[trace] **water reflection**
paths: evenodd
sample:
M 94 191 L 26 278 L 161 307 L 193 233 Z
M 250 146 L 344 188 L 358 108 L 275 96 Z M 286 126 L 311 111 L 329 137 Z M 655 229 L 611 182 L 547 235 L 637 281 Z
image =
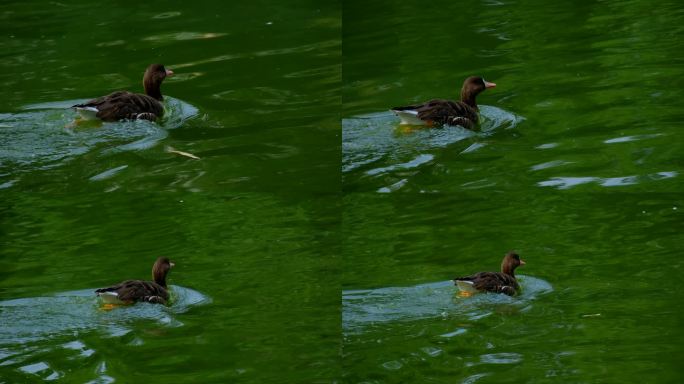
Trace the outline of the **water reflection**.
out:
M 179 11 L 168 11 L 166 12 L 160 13 L 151 17 L 154 19 L 166 19 L 176 17 L 181 15 L 183 13 Z
M 175 64 L 173 68 L 183 68 L 202 65 L 209 63 L 220 62 L 241 59 L 248 59 L 256 57 L 260 57 L 286 55 L 301 53 L 320 52 L 324 51 L 327 49 L 335 48 L 339 46 L 339 40 L 329 40 L 326 41 L 284 48 L 256 51 L 244 53 L 224 54 L 209 58 L 180 64 Z
M 174 32 L 165 34 L 149 36 L 142 39 L 144 40 L 159 43 L 168 43 L 176 41 L 194 40 L 203 39 L 212 39 L 222 37 L 228 34 L 224 33 L 214 33 L 190 32 L 184 31 L 186 32 Z
M 558 189 L 568 189 L 585 184 L 594 183 L 604 187 L 614 187 L 631 185 L 643 183 L 648 181 L 652 181 L 673 178 L 678 176 L 678 172 L 674 171 L 665 171 L 644 175 L 636 175 L 620 177 L 600 178 L 602 177 L 554 177 L 548 180 L 538 182 L 538 185 L 544 187 L 555 187 Z
M 643 135 L 632 135 L 620 137 L 604 140 L 604 143 L 608 144 L 619 143 L 623 143 L 627 142 L 643 140 L 658 137 L 663 135 L 661 134 L 645 134 Z

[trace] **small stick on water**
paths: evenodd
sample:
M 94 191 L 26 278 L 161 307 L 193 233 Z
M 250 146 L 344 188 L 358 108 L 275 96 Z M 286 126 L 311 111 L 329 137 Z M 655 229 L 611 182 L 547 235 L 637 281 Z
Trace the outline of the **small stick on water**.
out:
M 171 153 L 172 153 L 187 157 L 197 160 L 201 160 L 199 159 L 201 158 L 191 153 L 186 152 L 177 150 L 170 146 L 166 146 L 166 152 Z
M 582 315 L 583 318 L 594 317 L 600 317 L 601 315 L 601 313 L 597 313 L 593 314 L 586 314 Z

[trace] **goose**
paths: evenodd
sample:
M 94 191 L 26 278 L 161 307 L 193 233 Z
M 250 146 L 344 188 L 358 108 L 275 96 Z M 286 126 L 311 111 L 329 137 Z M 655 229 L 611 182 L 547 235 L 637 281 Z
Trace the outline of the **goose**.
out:
M 514 272 L 517 267 L 526 264 L 517 253 L 511 251 L 505 255 L 501 264 L 501 272 L 480 272 L 467 276 L 454 278 L 453 280 L 458 288 L 467 295 L 473 293 L 482 292 L 503 293 L 507 295 L 512 296 L 516 294 L 520 288 L 515 276 Z
M 98 289 L 95 291 L 105 304 L 132 304 L 136 302 L 146 302 L 163 304 L 167 304 L 169 296 L 166 280 L 167 275 L 170 270 L 175 264 L 166 257 L 159 257 L 155 262 L 152 268 L 152 273 L 153 281 L 133 280 L 127 280 L 112 286 Z
M 458 125 L 471 130 L 477 127 L 479 119 L 478 112 L 479 110 L 476 101 L 476 96 L 486 89 L 496 87 L 495 83 L 487 82 L 482 77 L 472 76 L 465 79 L 461 91 L 461 99 L 457 101 L 442 99 L 433 99 L 421 104 L 411 105 L 399 107 L 395 107 L 391 109 L 395 114 L 401 118 L 401 124 L 434 126 L 449 125 Z
M 166 77 L 172 76 L 174 72 L 166 68 L 161 64 L 151 64 L 146 70 L 143 77 L 143 83 L 145 94 L 134 93 L 126 91 L 119 91 L 79 104 L 71 106 L 79 112 L 84 119 L 89 120 L 98 119 L 109 122 L 127 119 L 133 120 L 140 119 L 154 121 L 162 117 L 164 113 L 163 98 L 160 88 L 163 81 Z

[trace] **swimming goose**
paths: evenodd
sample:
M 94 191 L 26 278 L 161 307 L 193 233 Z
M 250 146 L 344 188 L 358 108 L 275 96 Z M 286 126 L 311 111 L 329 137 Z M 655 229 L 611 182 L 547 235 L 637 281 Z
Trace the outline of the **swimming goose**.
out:
M 153 281 L 133 280 L 127 280 L 115 285 L 105 288 L 98 289 L 94 292 L 107 304 L 130 304 L 140 301 L 155 303 L 166 304 L 169 298 L 168 288 L 166 282 L 166 277 L 169 271 L 175 264 L 166 257 L 159 257 L 154 264 L 152 270 Z
M 105 121 L 116 121 L 126 119 L 134 120 L 139 119 L 154 121 L 163 116 L 164 112 L 164 108 L 162 103 L 163 99 L 160 88 L 163 81 L 166 77 L 173 75 L 173 71 L 167 69 L 161 64 L 152 64 L 146 70 L 143 79 L 143 83 L 145 94 L 133 93 L 126 91 L 119 91 L 83 103 L 72 106 L 81 114 L 84 119 L 99 119 Z
M 465 79 L 461 92 L 461 97 L 460 101 L 455 101 L 443 99 L 434 99 L 421 104 L 392 108 L 392 111 L 401 118 L 401 124 L 422 125 L 432 126 L 439 125 L 459 125 L 468 129 L 473 129 L 477 126 L 479 118 L 478 113 L 479 110 L 476 101 L 476 96 L 486 89 L 496 87 L 495 83 L 487 82 L 481 77 L 472 76 Z
M 519 289 L 519 285 L 514 274 L 515 269 L 519 266 L 526 264 L 517 253 L 510 251 L 504 257 L 501 266 L 501 272 L 481 272 L 468 276 L 452 279 L 462 292 L 469 293 L 484 292 L 503 293 L 510 296 L 515 295 Z

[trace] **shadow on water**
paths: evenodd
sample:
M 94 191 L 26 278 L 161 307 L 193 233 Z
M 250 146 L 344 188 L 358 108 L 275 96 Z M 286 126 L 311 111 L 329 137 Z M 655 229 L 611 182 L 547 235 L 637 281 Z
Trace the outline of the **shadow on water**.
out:
M 15 299 L 0 302 L 0 366 L 13 367 L 22 373 L 48 380 L 53 380 L 63 377 L 64 373 L 51 367 L 59 364 L 50 364 L 50 359 L 63 353 L 45 348 L 45 339 L 55 339 L 57 349 L 73 350 L 74 354 L 70 359 L 87 359 L 96 354 L 98 346 L 87 346 L 88 335 L 93 332 L 98 334 L 97 339 L 106 339 L 117 338 L 130 345 L 140 345 L 145 343 L 136 330 L 140 321 L 154 321 L 158 326 L 170 328 L 184 326 L 175 316 L 189 310 L 193 307 L 210 303 L 211 299 L 197 291 L 179 286 L 170 285 L 171 304 L 166 306 L 143 303 L 129 306 L 122 306 L 109 310 L 102 309 L 100 300 L 95 296 L 93 289 L 65 292 L 51 296 Z M 98 367 L 99 380 L 110 381 L 105 374 L 106 368 L 103 360 Z
M 69 107 L 84 100 L 72 100 L 28 105 L 24 107 L 22 113 L 0 114 L 0 177 L 7 177 L 23 171 L 53 168 L 69 162 L 80 156 L 94 152 L 99 156 L 105 157 L 115 153 L 130 151 L 140 151 L 152 148 L 168 136 L 168 130 L 178 128 L 185 122 L 198 114 L 197 108 L 178 99 L 165 97 L 166 115 L 159 124 L 146 121 L 127 121 L 101 124 L 97 122 L 81 125 L 74 124 L 78 114 Z M 12 181 L 0 183 L 0 188 L 12 186 Z
M 434 162 L 436 154 L 431 151 L 449 147 L 459 142 L 467 143 L 459 149 L 461 153 L 470 153 L 483 147 L 487 144 L 477 140 L 491 135 L 498 130 L 515 128 L 525 118 L 492 106 L 480 106 L 481 118 L 481 130 L 476 132 L 457 126 L 448 126 L 433 129 L 400 125 L 397 117 L 390 111 L 357 116 L 342 120 L 342 144 L 343 158 L 342 171 L 345 178 L 356 177 L 363 179 L 370 178 L 382 178 L 395 173 L 400 180 L 377 189 L 377 192 L 391 192 L 400 188 L 408 181 L 406 175 Z
M 451 281 L 424 284 L 408 287 L 392 287 L 369 290 L 349 290 L 343 292 L 343 329 L 346 334 L 362 333 L 367 328 L 382 323 L 401 321 L 413 321 L 424 319 L 442 317 L 460 318 L 475 321 L 490 315 L 502 307 L 507 307 L 516 311 L 527 311 L 532 308 L 532 302 L 539 296 L 553 291 L 552 286 L 546 281 L 529 276 L 518 276 L 522 289 L 520 295 L 514 297 L 498 294 L 479 294 L 469 297 L 458 297 L 458 290 Z M 451 333 L 440 336 L 451 337 L 466 331 L 460 328 Z

